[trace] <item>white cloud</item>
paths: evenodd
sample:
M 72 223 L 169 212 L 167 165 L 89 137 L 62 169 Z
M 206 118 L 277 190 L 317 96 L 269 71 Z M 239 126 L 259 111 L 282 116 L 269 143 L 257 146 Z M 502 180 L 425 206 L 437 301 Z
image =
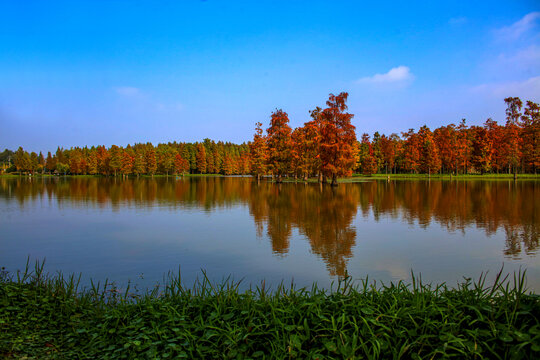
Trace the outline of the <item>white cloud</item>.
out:
M 503 98 L 511 96 L 515 96 L 534 101 L 538 101 L 540 98 L 540 76 L 536 76 L 523 81 L 518 81 L 498 83 L 483 84 L 472 88 L 471 90 L 473 93 L 486 95 L 492 97 Z
M 368 77 L 364 77 L 356 81 L 358 83 L 402 83 L 414 80 L 414 76 L 411 72 L 409 67 L 405 66 L 400 66 L 390 69 L 387 73 L 381 74 L 376 74 L 372 76 Z
M 128 97 L 131 97 L 136 96 L 141 94 L 141 92 L 139 88 L 127 86 L 121 86 L 123 87 L 118 87 L 114 88 L 117 94 Z
M 523 17 L 518 21 L 509 26 L 504 27 L 497 30 L 496 33 L 500 39 L 505 40 L 516 40 L 536 26 L 538 21 L 540 18 L 540 12 L 531 12 Z

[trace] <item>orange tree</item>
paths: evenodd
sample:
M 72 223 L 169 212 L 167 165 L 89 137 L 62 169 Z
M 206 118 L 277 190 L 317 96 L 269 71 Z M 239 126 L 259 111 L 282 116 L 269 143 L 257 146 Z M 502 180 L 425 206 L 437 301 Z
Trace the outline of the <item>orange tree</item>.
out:
M 336 186 L 338 176 L 350 175 L 355 164 L 356 139 L 355 128 L 350 122 L 354 115 L 344 112 L 348 109 L 346 103 L 349 93 L 343 92 L 338 95 L 330 94 L 329 99 L 326 103 L 328 107 L 322 111 L 321 116 L 323 123 L 321 131 L 320 155 L 322 163 L 322 171 L 325 176 L 332 178 L 331 185 Z
M 281 183 L 283 175 L 288 173 L 290 165 L 291 145 L 291 128 L 288 124 L 289 120 L 287 113 L 279 109 L 271 114 L 270 126 L 267 130 L 267 138 L 268 156 L 267 165 L 272 172 L 276 179 L 276 182 Z
M 259 182 L 261 175 L 265 174 L 266 170 L 266 141 L 263 135 L 262 124 L 263 123 L 257 122 L 254 136 L 253 141 L 249 146 L 250 150 L 250 154 L 251 168 L 253 173 Z

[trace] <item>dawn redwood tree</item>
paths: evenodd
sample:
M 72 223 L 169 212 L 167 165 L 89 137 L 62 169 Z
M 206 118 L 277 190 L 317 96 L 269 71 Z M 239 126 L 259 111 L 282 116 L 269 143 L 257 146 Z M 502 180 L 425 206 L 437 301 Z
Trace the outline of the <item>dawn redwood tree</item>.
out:
M 380 150 L 383 163 L 385 167 L 385 173 L 388 174 L 388 169 L 389 167 L 391 172 L 394 165 L 396 155 L 395 152 L 395 148 L 391 138 L 389 138 L 385 135 L 382 135 L 379 141 Z
M 362 143 L 361 141 L 360 148 L 361 158 L 360 158 L 362 174 L 365 175 L 371 175 L 377 172 L 378 168 L 377 167 L 377 162 L 374 154 L 372 142 L 371 144 L 368 134 L 363 134 L 362 139 Z
M 174 171 L 174 164 L 175 150 L 171 147 L 167 145 L 160 144 L 159 146 L 158 144 L 159 154 L 159 164 L 163 172 L 168 176 L 170 172 Z
M 433 133 L 434 139 L 437 145 L 441 162 L 443 172 L 448 171 L 452 172 L 456 162 L 456 150 L 457 142 L 455 124 L 451 124 L 449 125 L 440 127 L 436 129 Z
M 394 133 L 390 135 L 391 142 L 394 149 L 395 158 L 394 163 L 394 173 L 398 172 L 397 171 L 397 164 L 402 162 L 403 154 L 403 141 L 398 134 Z
M 157 162 L 156 157 L 155 150 L 151 143 L 147 143 L 147 148 L 145 153 L 146 173 L 152 176 L 156 173 L 157 167 Z
M 56 160 L 57 163 L 61 163 L 66 164 L 67 162 L 67 158 L 66 160 L 65 154 L 63 149 L 59 147 L 58 146 L 55 154 Z
M 317 106 L 314 110 L 310 111 L 310 117 L 313 119 L 304 124 L 305 134 L 305 150 L 306 152 L 305 157 L 309 163 L 308 165 L 309 173 L 317 175 L 318 179 L 318 182 L 322 182 L 322 172 L 321 149 L 321 136 L 323 124 L 322 113 L 322 109 Z
M 522 133 L 522 151 L 524 164 L 530 172 L 537 173 L 537 170 L 540 165 L 540 105 L 531 101 L 528 101 L 522 117 L 522 122 L 523 126 Z
M 144 150 L 140 148 L 139 148 L 135 150 L 135 151 L 133 167 L 133 172 L 137 175 L 137 179 L 142 173 L 143 175 L 146 171 L 146 163 Z
M 349 93 L 343 92 L 338 95 L 330 94 L 329 99 L 326 103 L 328 107 L 322 111 L 321 115 L 323 124 L 321 131 L 320 153 L 322 162 L 322 170 L 325 175 L 332 178 L 331 185 L 337 187 L 337 176 L 350 175 L 355 164 L 355 152 L 356 148 L 355 144 L 356 140 L 355 127 L 350 123 L 354 115 L 344 112 L 348 109 L 346 103 Z
M 71 151 L 70 154 L 69 161 L 69 165 L 70 173 L 73 174 L 78 174 L 82 173 L 82 169 L 80 168 L 80 164 L 82 160 L 82 154 L 81 150 L 77 147 Z
M 35 171 L 38 170 L 38 157 L 37 153 L 33 152 L 31 152 L 30 155 L 30 170 L 33 175 Z
M 469 130 L 465 119 L 462 119 L 461 124 L 455 129 L 457 130 L 456 137 L 456 176 L 458 173 L 459 168 L 462 168 L 464 174 L 467 174 L 470 161 L 471 151 L 471 147 L 472 143 Z
M 241 152 L 240 156 L 238 157 L 238 161 L 239 165 L 238 168 L 238 172 L 242 175 L 246 175 L 251 173 L 251 168 L 249 156 L 249 152 Z
M 87 156 L 87 173 L 93 175 L 98 174 L 97 150 L 93 147 L 88 151 Z
M 21 147 L 19 147 L 17 151 L 15 153 L 13 157 L 13 161 L 16 168 L 19 172 L 28 171 L 30 170 L 31 166 L 31 162 L 29 154 Z
M 414 132 L 414 129 L 409 129 L 408 133 L 401 133 L 405 139 L 403 150 L 403 166 L 404 170 L 415 173 L 417 173 L 420 167 L 421 156 L 420 151 L 421 153 L 420 147 L 421 147 L 419 135 Z
M 309 141 L 313 140 L 309 138 L 311 136 L 310 131 L 311 129 L 307 126 L 295 128 L 291 136 L 292 141 L 291 152 L 291 167 L 295 176 L 301 176 L 302 180 L 307 180 L 308 177 L 311 170 L 312 164 L 311 156 L 317 156 L 317 154 L 313 154 L 310 152 L 312 145 Z
M 201 143 L 200 142 L 197 146 L 196 159 L 196 163 L 197 169 L 200 174 L 205 174 L 206 172 L 206 150 L 203 144 Z
M 230 154 L 226 154 L 224 159 L 223 166 L 223 170 L 225 175 L 230 175 L 234 174 L 234 163 L 233 159 L 228 155 Z
M 110 149 L 109 150 L 109 154 L 110 158 L 109 165 L 110 169 L 113 171 L 115 177 L 117 176 L 117 172 L 121 169 L 122 165 L 122 156 L 123 150 L 119 147 L 116 145 L 112 145 Z
M 492 144 L 491 165 L 491 169 L 498 173 L 503 170 L 506 166 L 507 161 L 506 150 L 506 146 L 503 139 L 504 135 L 503 128 L 490 118 L 484 123 L 484 127 L 488 134 L 490 141 Z
M 438 172 L 441 166 L 441 161 L 439 156 L 438 149 L 433 137 L 433 134 L 429 128 L 425 125 L 420 128 L 418 133 L 420 144 L 420 168 L 423 172 L 427 172 L 429 176 L 433 171 L 434 173 Z
M 121 166 L 120 171 L 124 179 L 126 177 L 133 172 L 135 154 L 133 150 L 129 145 L 127 148 L 122 151 L 121 160 Z
M 82 174 L 88 174 L 88 149 L 89 148 L 85 147 L 81 150 L 81 159 L 79 164 L 80 170 Z
M 312 121 L 311 121 L 304 124 L 304 126 L 295 129 L 292 134 L 292 157 L 294 171 L 301 176 L 303 180 L 307 180 L 310 174 L 317 174 L 319 171 L 319 159 L 318 132 Z
M 215 172 L 217 174 L 222 173 L 223 167 L 223 159 L 222 155 L 219 150 L 217 146 L 213 149 L 213 156 Z
M 250 148 L 250 155 L 251 167 L 253 175 L 257 178 L 257 181 L 260 181 L 260 177 L 266 173 L 267 151 L 266 138 L 263 136 L 262 123 L 257 121 L 253 141 L 249 146 Z
M 272 172 L 275 177 L 277 183 L 282 183 L 282 176 L 288 173 L 290 165 L 291 145 L 291 134 L 292 130 L 288 123 L 289 123 L 289 119 L 287 113 L 280 109 L 278 109 L 271 114 L 270 126 L 267 130 L 267 142 L 268 154 L 267 163 L 268 167 Z
M 519 97 L 509 97 L 504 99 L 504 100 L 507 105 L 506 113 L 507 119 L 505 130 L 505 143 L 508 149 L 507 154 L 509 166 L 509 173 L 511 168 L 515 169 L 513 174 L 517 174 L 517 170 L 521 160 L 521 144 L 520 134 L 521 130 L 519 121 L 522 115 L 521 110 L 523 104 Z
M 105 147 L 106 146 L 98 146 L 97 149 L 97 156 L 98 172 L 103 175 L 108 175 L 109 173 L 109 162 L 110 160 L 109 153 Z M 62 162 L 57 155 L 58 161 L 58 162 Z
M 53 157 L 50 151 L 49 151 L 46 158 L 45 167 L 49 173 L 51 173 L 55 170 L 56 166 L 56 159 L 54 158 Z
M 480 170 L 481 174 L 491 171 L 492 155 L 492 143 L 488 132 L 486 128 L 482 127 L 475 126 L 470 128 L 473 134 L 472 149 L 472 155 L 471 159 L 472 163 L 476 170 Z
M 41 173 L 44 174 L 45 168 L 45 159 L 41 151 L 40 152 L 38 156 L 38 166 L 37 170 Z
M 363 171 L 362 167 L 364 163 L 364 159 L 369 155 L 370 147 L 370 138 L 369 134 L 365 133 L 363 133 L 361 139 L 361 140 L 357 147 L 357 162 L 355 166 L 355 170 L 361 173 L 363 173 Z
M 376 131 L 373 136 L 373 139 L 371 143 L 372 151 L 374 158 L 376 162 L 377 171 L 383 166 L 384 162 L 384 161 L 381 149 L 381 137 L 380 132 Z
M 189 171 L 189 164 L 187 160 L 183 158 L 181 154 L 177 153 L 179 154 L 176 154 L 174 162 L 176 174 L 180 174 L 184 175 L 185 173 Z

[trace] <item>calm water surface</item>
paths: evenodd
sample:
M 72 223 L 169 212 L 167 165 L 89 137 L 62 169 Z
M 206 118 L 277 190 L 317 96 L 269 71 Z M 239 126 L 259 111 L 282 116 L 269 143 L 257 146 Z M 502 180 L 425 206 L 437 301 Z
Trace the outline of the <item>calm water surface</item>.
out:
M 293 279 L 298 285 L 307 286 L 315 281 L 324 287 L 347 273 L 356 279 L 365 278 L 381 281 L 410 280 L 412 270 L 426 281 L 454 285 L 465 277 L 477 278 L 482 271 L 497 272 L 503 264 L 507 273 L 527 268 L 529 288 L 540 293 L 540 261 L 538 254 L 540 227 L 540 182 L 530 181 L 374 181 L 340 184 L 338 188 L 300 183 L 273 184 L 265 182 L 258 183 L 250 178 L 202 177 L 176 180 L 172 178 L 117 179 L 89 178 L 0 179 L 0 265 L 12 271 L 23 267 L 27 259 L 45 259 L 48 272 L 83 273 L 84 279 L 113 280 L 119 284 L 136 283 L 141 288 L 151 287 L 169 271 L 180 271 L 184 281 L 189 284 L 205 270 L 214 281 L 230 275 L 246 284 L 289 282 Z

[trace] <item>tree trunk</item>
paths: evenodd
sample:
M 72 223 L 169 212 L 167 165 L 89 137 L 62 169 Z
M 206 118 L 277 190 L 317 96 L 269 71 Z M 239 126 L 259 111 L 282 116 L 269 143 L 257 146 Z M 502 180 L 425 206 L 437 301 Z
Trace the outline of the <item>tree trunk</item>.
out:
M 337 180 L 337 176 L 334 172 L 334 174 L 332 174 L 332 177 L 331 186 L 336 186 L 338 185 Z

